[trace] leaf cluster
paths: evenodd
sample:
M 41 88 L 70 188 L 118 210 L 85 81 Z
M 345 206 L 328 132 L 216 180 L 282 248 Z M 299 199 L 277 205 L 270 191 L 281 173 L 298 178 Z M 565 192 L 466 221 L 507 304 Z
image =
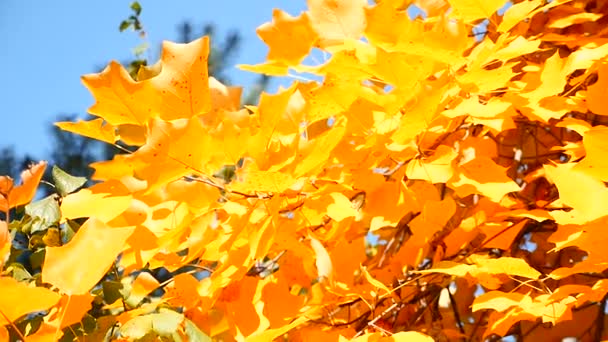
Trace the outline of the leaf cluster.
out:
M 0 251 L 7 259 L 1 279 L 0 310 L 5 328 L 0 334 L 36 338 L 219 340 L 438 341 L 457 340 L 475 341 L 510 336 L 517 339 L 558 340 L 569 337 L 592 341 L 607 339 L 605 310 L 608 291 L 605 229 L 608 218 L 606 101 L 608 42 L 604 39 L 607 8 L 602 2 L 580 0 L 476 1 L 350 1 L 308 0 L 309 10 L 295 17 L 277 9 L 256 32 L 270 49 L 265 63 L 240 67 L 266 75 L 288 75 L 297 80 L 274 94 L 264 93 L 257 105 L 241 105 L 241 88 L 227 86 L 208 75 L 209 37 L 184 44 L 165 42 L 158 66 L 140 68 L 135 81 L 119 63 L 111 62 L 103 72 L 82 77 L 96 102 L 89 110 L 96 120 L 58 123 L 62 129 L 113 144 L 132 147 L 111 160 L 93 163 L 95 185 L 78 190 L 83 181 L 56 170 L 56 195 L 30 204 L 44 163 L 25 171 L 23 184 L 15 187 L 9 178 L 0 179 L 1 209 L 6 212 L 0 236 Z M 30 257 L 30 267 L 14 267 L 20 235 L 25 235 L 41 255 Z M 9 213 L 25 207 L 22 218 Z M 321 50 L 323 61 L 310 57 Z M 409 18 L 415 8 L 422 16 Z

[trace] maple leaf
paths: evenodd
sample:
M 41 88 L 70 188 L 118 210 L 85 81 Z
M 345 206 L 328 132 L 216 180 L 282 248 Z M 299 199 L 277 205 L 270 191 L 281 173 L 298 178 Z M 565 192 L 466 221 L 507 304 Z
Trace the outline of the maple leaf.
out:
M 58 122 L 54 124 L 64 130 L 84 136 L 106 142 L 112 144 L 116 141 L 115 129 L 110 125 L 103 125 L 103 119 L 98 118 L 90 121 L 79 121 L 75 123 L 71 122 Z
M 309 14 L 312 22 L 312 26 L 319 35 L 320 39 L 319 45 L 322 47 L 338 44 L 342 41 L 348 39 L 359 39 L 366 25 L 364 8 L 367 4 L 367 0 L 308 0 Z
M 476 21 L 476 20 L 489 18 L 506 3 L 504 0 L 492 0 L 488 1 L 484 0 L 448 0 L 455 12 L 455 16 L 467 22 Z
M 211 107 L 208 79 L 207 64 L 209 49 L 208 38 L 202 38 L 187 44 L 164 43 L 161 61 L 161 72 L 154 76 L 139 82 L 134 81 L 126 70 L 117 62 L 112 61 L 102 73 L 83 76 L 83 82 L 91 92 L 96 100 L 96 104 L 89 108 L 89 113 L 99 116 L 114 126 L 124 124 L 146 125 L 149 119 L 159 116 L 168 119 L 187 118 L 208 112 Z
M 211 98 L 208 77 L 208 67 L 209 41 L 208 37 L 203 37 L 186 44 L 181 44 L 164 41 L 162 46 L 161 67 L 161 73 L 145 81 L 149 83 L 153 90 L 148 96 L 147 102 L 150 102 L 150 98 L 156 98 L 158 102 L 157 107 L 153 109 L 157 111 L 164 120 L 172 120 L 180 118 L 188 118 L 207 113 L 211 108 Z
M 100 117 L 107 121 L 110 125 L 129 124 L 144 125 L 149 118 L 156 114 L 155 105 L 146 95 L 147 83 L 143 83 L 134 81 L 126 70 L 117 61 L 112 61 L 101 73 L 82 76 L 82 81 L 98 102 L 87 110 L 89 113 Z
M 307 13 L 302 13 L 299 17 L 295 18 L 276 8 L 273 12 L 273 22 L 264 24 L 257 28 L 256 32 L 260 37 L 270 48 L 267 59 L 271 61 L 277 61 L 285 63 L 287 65 L 297 65 L 303 60 L 310 50 L 317 39 L 317 35 L 311 26 L 309 17 Z M 285 49 L 286 44 L 290 46 L 290 49 Z

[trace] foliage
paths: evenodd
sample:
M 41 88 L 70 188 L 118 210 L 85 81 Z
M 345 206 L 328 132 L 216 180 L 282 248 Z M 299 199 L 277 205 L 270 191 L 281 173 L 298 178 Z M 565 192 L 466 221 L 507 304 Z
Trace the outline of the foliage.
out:
M 364 1 L 309 0 L 309 10 L 296 18 L 275 9 L 272 21 L 257 30 L 270 49 L 266 63 L 241 67 L 262 73 L 284 76 L 293 71 L 321 77 L 322 81 L 298 81 L 274 94 L 263 94 L 257 106 L 240 106 L 241 88 L 228 87 L 208 76 L 209 40 L 205 37 L 188 44 L 164 43 L 159 68 L 141 68 L 136 82 L 118 62 L 112 62 L 103 72 L 82 77 L 97 102 L 88 111 L 99 118 L 62 127 L 99 140 L 136 146 L 131 153 L 93 164 L 95 185 L 79 190 L 74 178 L 56 179 L 58 194 L 30 204 L 45 163 L 38 164 L 23 173 L 23 184 L 15 187 L 9 178 L 0 179 L 6 221 L 1 223 L 0 250 L 6 258 L 0 300 L 1 334 L 51 340 L 85 335 L 87 340 L 120 339 L 229 340 L 430 341 L 494 339 L 506 335 L 533 340 L 559 340 L 567 336 L 592 341 L 606 340 L 606 225 L 608 218 L 606 100 L 608 43 L 604 40 L 606 5 L 595 1 L 516 1 L 505 8 L 504 1 L 414 1 L 423 16 L 410 20 L 411 1 L 384 0 L 370 6 Z M 314 48 L 330 57 L 320 65 L 302 65 Z M 8 215 L 15 206 L 22 216 Z
M 80 135 L 75 135 L 59 128 L 60 123 L 56 126 L 50 127 L 50 150 L 46 156 L 51 164 L 58 165 L 71 174 L 82 176 L 89 178 L 94 171 L 88 166 L 95 161 L 110 159 L 117 153 L 123 153 L 126 146 L 122 144 L 112 145 Z M 240 50 L 242 39 L 239 32 L 232 32 L 224 37 L 216 37 L 214 25 L 208 23 L 202 26 L 201 33 L 216 38 L 210 52 L 209 73 L 224 83 L 231 83 L 225 71 L 231 67 L 230 62 Z M 121 23 L 122 31 L 131 27 L 143 41 L 133 51 L 134 59 L 122 62 L 133 78 L 137 80 L 137 73 L 140 67 L 148 64 L 145 52 L 149 51 L 146 36 L 140 16 L 142 9 L 138 2 L 134 2 L 129 6 L 133 13 Z M 22 155 L 17 153 L 13 146 L 5 146 L 0 149 L 0 175 L 7 175 L 14 178 L 19 176 L 19 172 L 41 156 L 35 157 L 29 154 Z M 261 74 L 244 99 L 245 104 L 255 103 L 269 82 L 269 77 Z M 183 43 L 187 43 L 193 40 L 193 32 L 197 29 L 190 22 L 183 22 L 178 27 L 178 40 Z M 74 121 L 79 117 L 74 114 L 60 114 L 54 120 L 60 122 L 69 122 Z M 47 172 L 43 178 L 47 181 L 51 180 L 50 168 L 47 168 Z M 42 190 L 47 196 L 53 190 L 43 186 Z M 86 121 L 93 119 L 90 115 L 79 116 Z M 104 69 L 100 66 L 98 70 Z M 69 127 L 70 123 L 65 124 Z

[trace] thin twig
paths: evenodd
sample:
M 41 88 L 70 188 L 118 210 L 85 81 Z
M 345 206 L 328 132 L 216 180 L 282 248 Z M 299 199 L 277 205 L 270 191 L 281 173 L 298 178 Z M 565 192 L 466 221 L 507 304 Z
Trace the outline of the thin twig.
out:
M 457 305 L 454 297 L 449 288 L 447 285 L 446 289 L 448 293 L 450 301 L 454 315 L 455 319 L 456 319 L 459 330 L 462 335 L 465 335 L 464 324 L 457 309 Z

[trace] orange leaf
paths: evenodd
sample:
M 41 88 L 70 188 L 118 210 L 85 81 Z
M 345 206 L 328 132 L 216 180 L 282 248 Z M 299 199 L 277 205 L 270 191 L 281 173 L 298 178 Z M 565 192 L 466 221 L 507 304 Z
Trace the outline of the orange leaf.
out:
M 162 69 L 158 75 L 148 80 L 154 89 L 148 96 L 145 101 L 149 103 L 154 103 L 150 98 L 158 98 L 157 109 L 164 120 L 172 120 L 180 118 L 188 118 L 207 113 L 211 108 L 211 98 L 208 77 L 209 38 L 205 36 L 186 44 L 181 44 L 164 41 L 162 46 L 163 50 L 161 59 Z
M 150 273 L 146 272 L 142 272 L 137 275 L 132 285 L 131 294 L 139 297 L 143 297 L 147 295 L 154 290 L 160 286 L 159 282 Z
M 81 295 L 64 295 L 59 303 L 60 310 L 56 312 L 51 318 L 54 318 L 49 323 L 61 329 L 67 326 L 80 322 L 85 314 L 92 308 L 92 302 L 95 298 L 94 296 L 88 293 Z
M 43 175 L 47 165 L 47 161 L 42 161 L 37 164 L 33 165 L 29 168 L 21 173 L 21 177 L 22 183 L 18 186 L 14 186 L 10 177 L 1 177 L 3 180 L 0 189 L 0 210 L 5 211 L 12 208 L 29 203 L 34 198 L 40 181 Z
M 8 227 L 6 221 L 0 221 L 0 269 L 3 269 L 4 263 L 11 249 L 11 241 L 12 241 Z
M 97 219 L 91 218 L 81 226 L 70 242 L 60 247 L 47 247 L 45 260 L 42 270 L 42 280 L 53 285 L 66 294 L 75 295 L 85 294 L 103 277 L 125 245 L 128 238 L 134 231 L 135 227 L 115 228 L 109 227 Z
M 491 159 L 485 156 L 478 156 L 478 157 L 460 166 L 461 173 L 451 181 L 451 186 L 458 192 L 460 196 L 465 196 L 469 194 L 478 193 L 483 195 L 495 202 L 499 202 L 503 196 L 510 192 L 520 191 L 520 187 L 506 175 L 506 169 L 498 165 Z
M 0 325 L 6 325 L 24 315 L 36 311 L 47 310 L 58 302 L 61 298 L 59 294 L 42 287 L 31 287 L 12 278 L 8 277 L 0 277 L 0 287 L 1 291 L 0 298 Z M 7 317 L 10 322 L 5 321 Z
M 151 116 L 157 113 L 154 101 L 151 101 L 145 91 L 150 88 L 147 83 L 135 82 L 121 64 L 113 60 L 101 73 L 82 76 L 82 81 L 96 99 L 96 103 L 88 109 L 88 112 L 104 119 L 112 125 L 131 124 L 144 125 Z

